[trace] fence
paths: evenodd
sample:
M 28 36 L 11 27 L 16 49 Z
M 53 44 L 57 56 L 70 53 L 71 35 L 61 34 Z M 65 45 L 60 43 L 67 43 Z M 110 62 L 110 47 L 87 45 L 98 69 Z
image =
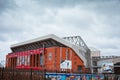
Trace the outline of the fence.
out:
M 120 80 L 120 74 L 104 74 L 104 80 Z
M 0 80 L 44 80 L 45 79 L 45 75 L 44 71 L 36 70 L 22 70 L 12 69 L 0 68 Z
M 66 73 L 62 72 L 64 73 L 58 72 L 54 72 L 42 70 L 43 71 L 39 70 L 31 70 L 33 69 L 29 70 L 25 70 L 21 69 L 20 70 L 16 69 L 0 68 L 0 80 L 52 80 L 50 79 L 54 78 L 54 80 L 120 80 L 120 74 L 92 74 L 88 73 L 90 74 L 80 73 L 73 73 L 75 74 L 71 73 Z M 85 78 L 87 79 L 82 79 Z

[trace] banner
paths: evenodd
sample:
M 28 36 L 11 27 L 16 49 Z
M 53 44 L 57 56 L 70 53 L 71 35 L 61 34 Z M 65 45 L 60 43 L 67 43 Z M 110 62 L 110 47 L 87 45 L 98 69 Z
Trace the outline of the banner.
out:
M 98 62 L 99 66 L 101 66 L 100 72 L 103 73 L 113 73 L 113 71 L 114 65 L 112 61 L 102 61 Z
M 60 64 L 60 68 L 63 69 L 72 69 L 72 64 L 71 60 L 65 60 Z

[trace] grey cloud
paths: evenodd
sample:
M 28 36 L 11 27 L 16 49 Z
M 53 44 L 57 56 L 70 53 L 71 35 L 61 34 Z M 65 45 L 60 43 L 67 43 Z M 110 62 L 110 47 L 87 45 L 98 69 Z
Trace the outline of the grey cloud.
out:
M 0 15 L 0 35 L 4 34 L 8 34 L 8 35 L 12 33 L 16 33 L 17 32 L 18 33 L 23 31 L 25 29 L 23 29 L 21 24 L 23 23 L 20 24 L 20 20 L 19 22 L 18 19 L 14 17 L 8 17 L 13 15 L 8 15 L 10 16 L 1 17 Z
M 0 0 L 0 13 L 4 12 L 6 9 L 14 9 L 15 7 L 15 5 L 14 0 Z
M 18 33 L 22 31 L 23 29 L 21 27 L 21 29 L 14 26 L 15 27 L 11 26 L 3 26 L 1 27 L 0 28 L 0 34 L 5 33 L 9 33 L 7 34 L 12 33 L 16 33 L 17 32 Z
M 109 24 L 107 25 L 110 25 L 111 32 L 114 34 L 116 32 L 120 32 L 120 15 L 118 16 L 114 16 L 107 19 L 109 20 L 105 21 Z M 118 35 L 118 34 L 117 33 L 117 35 Z
M 104 0 L 104 2 L 100 1 L 101 2 L 94 2 L 89 4 L 89 3 L 86 4 L 82 6 L 82 8 L 91 12 L 94 12 L 95 14 L 96 17 L 97 15 L 97 20 L 99 20 L 99 21 L 104 27 L 101 26 L 103 31 L 101 32 L 96 33 L 99 34 L 99 35 L 107 37 L 112 39 L 112 38 L 116 37 L 120 38 L 119 34 L 120 30 L 120 23 L 119 25 L 120 18 L 120 14 L 119 16 L 120 10 L 120 0 L 111 0 L 107 1 L 109 0 Z M 97 25 L 96 26 L 97 28 Z
M 0 42 L 4 42 L 7 41 L 6 37 L 5 37 L 2 35 L 0 35 Z
M 57 6 L 57 8 L 62 7 L 60 8 L 64 7 L 68 7 L 66 6 L 70 7 L 78 5 L 80 2 L 81 4 L 81 0 L 46 0 L 48 1 L 42 0 L 34 0 L 40 3 L 39 4 L 45 7 L 52 7 L 56 8 Z
M 113 16 L 109 17 L 105 17 L 105 19 L 103 19 L 103 24 L 107 25 L 106 26 L 106 28 L 104 28 L 104 32 L 107 34 L 103 34 L 104 36 L 112 39 L 113 38 L 120 38 L 119 34 L 120 30 L 120 26 L 119 22 L 120 20 L 120 15 L 118 16 L 114 16 L 114 13 Z
M 119 50 L 119 46 L 114 45 L 117 44 L 120 38 L 119 35 L 120 30 L 119 25 L 120 18 L 119 11 L 120 8 L 118 0 L 91 0 L 93 1 L 87 0 L 39 0 L 14 0 L 12 3 L 12 0 L 1 0 L 3 5 L 0 6 L 0 11 L 4 13 L 1 15 L 0 13 L 0 42 L 13 41 L 19 42 L 31 39 L 36 36 L 39 37 L 47 34 L 52 33 L 63 36 L 72 35 L 81 35 L 81 37 L 85 37 L 84 40 L 86 40 L 88 46 L 93 45 L 99 49 L 99 48 L 104 51 L 100 51 L 104 53 L 109 53 L 110 51 L 105 52 L 104 50 L 111 49 L 117 52 Z M 109 42 L 110 37 L 114 37 L 114 36 L 118 37 L 118 41 L 114 42 L 116 44 L 111 44 L 112 41 Z M 105 41 L 100 39 L 102 38 L 101 37 L 105 37 Z M 95 39 L 99 37 L 100 40 Z M 108 43 L 105 43 L 107 41 L 108 39 Z M 7 5 L 5 4 L 9 4 L 10 5 Z M 93 42 L 97 41 L 96 42 L 96 43 Z
M 109 1 L 105 3 L 98 4 L 96 8 L 96 10 L 98 13 L 105 14 L 107 16 L 112 17 L 113 15 L 117 16 L 115 15 L 119 15 L 120 11 L 120 1 L 116 1 L 116 0 L 114 2 L 114 0 L 110 2 Z
M 104 9 L 112 10 L 110 8 L 114 9 L 115 8 L 116 10 L 118 5 L 119 7 L 120 1 L 118 0 L 33 0 L 39 3 L 39 5 L 44 6 L 41 8 L 46 7 L 50 8 L 48 7 L 57 8 L 72 7 L 76 6 L 80 6 L 85 5 L 84 8 L 93 9 L 95 9 L 97 11 L 98 10 L 99 11 L 108 12 Z M 109 6 L 110 5 L 112 6 Z M 99 9 L 96 9 L 97 8 Z
M 119 49 L 118 45 L 113 44 L 115 45 L 108 43 L 110 44 L 104 44 L 97 46 L 101 49 L 117 49 L 115 50 Z
M 19 28 L 16 28 L 16 27 L 10 27 L 9 25 L 8 27 L 5 28 L 5 27 L 0 27 L 0 42 L 6 42 L 11 40 L 16 40 L 21 38 L 16 38 L 16 39 L 14 39 L 15 37 L 19 37 L 20 33 L 22 37 L 22 34 L 24 30 L 20 30 Z M 22 39 L 22 38 L 21 39 Z
M 83 20 L 79 18 L 80 19 L 76 18 L 69 18 L 65 21 L 66 20 L 62 20 L 64 21 L 67 27 L 68 24 L 70 28 L 71 27 L 77 28 L 81 30 L 89 30 L 91 25 L 93 22 L 86 19 Z
M 119 17 L 120 9 L 120 0 L 94 0 L 90 1 L 87 1 L 83 4 L 77 5 L 81 8 L 82 6 L 82 8 L 91 12 L 93 12 L 97 14 L 95 15 L 99 14 L 100 16 L 103 15 L 110 18 L 111 17 L 118 15 Z

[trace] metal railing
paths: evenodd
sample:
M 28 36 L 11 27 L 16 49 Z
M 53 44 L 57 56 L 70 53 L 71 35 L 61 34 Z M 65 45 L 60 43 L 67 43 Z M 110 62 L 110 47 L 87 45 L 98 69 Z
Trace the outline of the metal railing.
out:
M 0 80 L 44 80 L 45 78 L 45 73 L 44 72 L 46 71 L 35 70 L 31 70 L 33 69 L 29 70 L 24 70 L 12 69 L 4 68 L 0 68 Z
M 58 79 L 61 74 L 61 78 L 62 76 L 66 76 L 66 78 L 68 80 L 72 80 L 69 78 L 73 78 L 71 79 L 74 80 L 73 77 L 78 79 L 78 78 L 82 77 L 81 78 L 85 76 L 87 77 L 86 80 L 116 80 L 120 80 L 120 74 L 112 74 L 114 73 L 110 74 L 111 73 L 107 74 L 109 73 L 103 74 L 96 74 L 98 73 L 94 74 L 88 73 L 84 73 L 80 72 L 82 73 L 76 72 L 70 73 L 69 71 L 65 72 L 67 71 L 60 71 L 62 70 L 58 71 L 60 70 L 55 71 L 49 70 L 35 70 L 29 69 L 31 70 L 20 69 L 16 69 L 4 68 L 0 68 L 0 80 L 51 80 L 53 77 L 57 80 L 58 80 Z M 89 76 L 89 79 L 88 78 Z

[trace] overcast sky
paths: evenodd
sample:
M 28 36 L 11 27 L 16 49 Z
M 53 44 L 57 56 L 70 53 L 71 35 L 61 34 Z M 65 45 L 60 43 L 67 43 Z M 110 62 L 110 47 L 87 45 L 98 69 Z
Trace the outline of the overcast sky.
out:
M 13 44 L 27 40 L 35 38 L 49 34 L 54 34 L 60 37 L 69 36 L 73 36 L 78 35 L 76 36 L 81 36 L 88 46 L 96 48 L 101 51 L 102 56 L 103 55 L 119 55 L 120 57 L 120 0 L 0 0 L 0 56 L 1 54 L 0 59 L 4 59 L 6 54 L 10 52 L 11 52 L 10 47 L 11 44 Z

